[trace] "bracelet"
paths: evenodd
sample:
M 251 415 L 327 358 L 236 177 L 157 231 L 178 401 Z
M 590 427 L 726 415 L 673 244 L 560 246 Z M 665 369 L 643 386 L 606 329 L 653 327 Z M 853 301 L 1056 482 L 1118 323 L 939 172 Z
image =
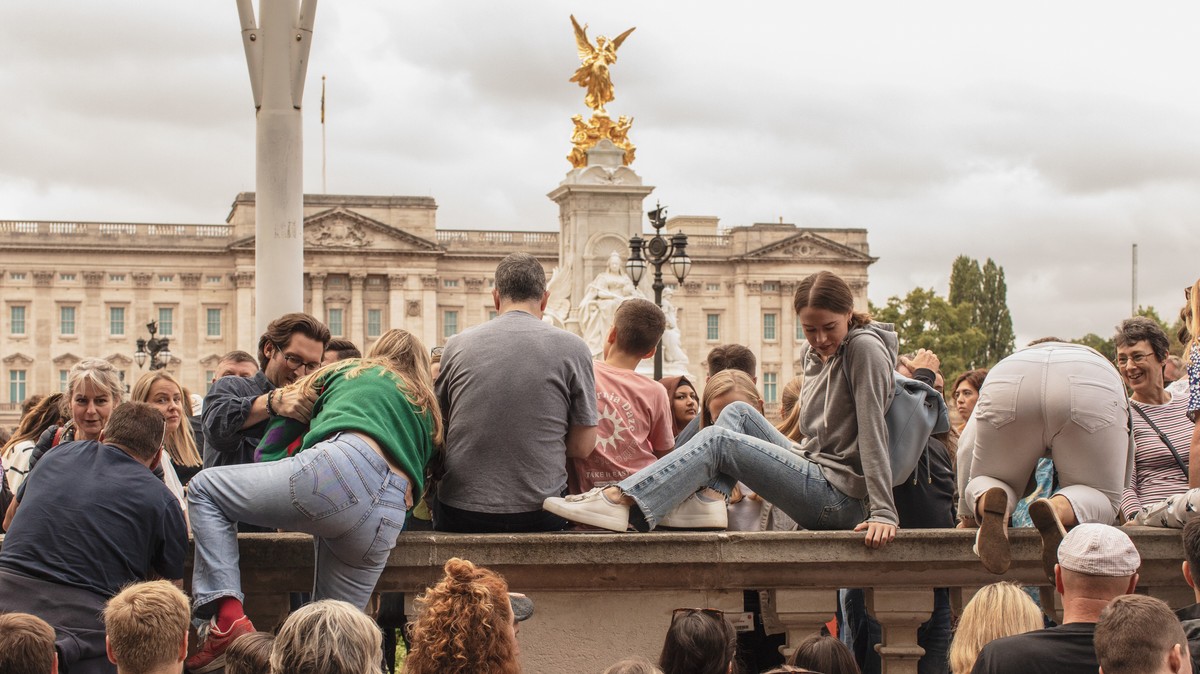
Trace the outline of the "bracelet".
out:
M 272 402 L 272 397 L 276 391 L 272 390 L 267 393 L 266 398 L 266 408 L 269 415 L 273 417 L 278 416 L 278 415 L 273 406 Z

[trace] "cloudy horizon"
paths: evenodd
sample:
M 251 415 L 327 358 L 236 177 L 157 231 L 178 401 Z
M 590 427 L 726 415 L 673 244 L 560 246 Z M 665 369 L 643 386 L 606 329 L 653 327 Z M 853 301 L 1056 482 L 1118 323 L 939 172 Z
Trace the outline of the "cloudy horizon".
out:
M 1139 300 L 1172 321 L 1181 303 L 1181 289 L 1200 273 L 1187 254 L 1200 244 L 1198 229 L 1190 222 L 1200 203 L 1200 94 L 1187 84 L 1200 57 L 1200 6 L 1186 3 L 1018 2 L 988 7 L 953 2 L 745 3 L 579 3 L 532 0 L 515 9 L 479 0 L 398 3 L 319 3 L 305 97 L 305 192 L 321 192 L 320 76 L 327 76 L 328 193 L 433 196 L 442 229 L 557 229 L 557 207 L 545 197 L 569 170 L 571 114 L 587 114 L 581 89 L 567 81 L 578 64 L 568 14 L 609 37 L 636 25 L 612 71 L 617 94 L 609 112 L 634 116 L 635 169 L 672 215 L 717 215 L 724 227 L 783 221 L 803 227 L 866 227 L 876 264 L 870 268 L 870 298 L 876 305 L 921 285 L 945 294 L 952 260 L 961 253 L 1004 266 L 1018 343 L 1046 334 L 1107 336 L 1130 309 L 1132 243 L 1140 247 Z M 222 222 L 236 193 L 254 190 L 254 115 L 234 3 L 73 3 L 70 10 L 29 0 L 11 0 L 0 7 L 0 86 L 8 99 L 0 112 L 0 219 L 174 222 Z

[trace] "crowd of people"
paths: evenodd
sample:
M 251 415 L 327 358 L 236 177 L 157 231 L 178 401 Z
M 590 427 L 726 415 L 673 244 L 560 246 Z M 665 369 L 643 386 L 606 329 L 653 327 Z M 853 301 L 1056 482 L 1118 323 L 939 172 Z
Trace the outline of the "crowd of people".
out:
M 1185 292 L 1181 361 L 1157 321 L 1134 316 L 1117 326 L 1115 363 L 1088 347 L 1046 337 L 987 367 L 956 374 L 947 399 L 938 354 L 922 349 L 903 353 L 895 330 L 857 310 L 847 282 L 828 271 L 799 282 L 792 306 L 806 338 L 776 421 L 768 420 L 758 387 L 756 354 L 737 344 L 715 346 L 705 360 L 705 382 L 679 375 L 656 382 L 636 372 L 661 342 L 668 320 L 657 305 L 636 297 L 616 304 L 598 356 L 577 336 L 541 320 L 548 300 L 545 270 L 533 256 L 517 252 L 497 265 L 493 295 L 497 317 L 432 349 L 399 327 L 381 334 L 365 355 L 309 314 L 289 313 L 270 322 L 254 352 L 226 353 L 202 401 L 165 370 L 150 371 L 127 390 L 111 363 L 87 357 L 71 369 L 64 392 L 33 399 L 0 454 L 5 537 L 0 556 L 0 636 L 0 671 L 141 672 L 365 672 L 391 665 L 379 627 L 365 613 L 390 553 L 406 527 L 465 533 L 554 532 L 568 530 L 854 530 L 871 549 L 891 545 L 899 529 L 973 527 L 982 567 L 1000 575 L 1010 566 L 1008 527 L 1033 526 L 1040 532 L 1045 580 L 1063 597 L 1063 620 L 1058 626 L 1021 588 L 1000 584 L 983 589 L 954 620 L 947 589 L 934 590 L 934 611 L 919 632 L 922 674 L 1015 671 L 1181 671 L 1192 664 L 1185 634 L 1200 633 L 1200 608 L 1183 609 L 1169 629 L 1160 625 L 1165 607 L 1133 594 L 1141 559 L 1121 524 L 1182 528 L 1189 569 L 1200 569 L 1200 469 L 1188 460 L 1200 440 L 1200 281 Z M 616 662 L 609 672 L 878 672 L 881 631 L 858 588 L 841 589 L 836 633 L 790 645 L 787 664 L 761 616 L 758 592 L 745 592 L 746 609 L 757 616 L 753 632 L 739 634 L 716 609 L 677 609 L 658 662 Z M 405 672 L 518 672 L 518 624 L 533 612 L 529 598 L 509 593 L 503 577 L 465 560 L 451 559 L 442 581 L 422 595 L 408 627 Z M 237 533 L 276 530 L 314 536 L 314 583 L 274 638 L 255 629 L 243 605 Z M 181 594 L 189 533 L 195 547 L 190 599 Z M 3 669 L 7 652 L 35 659 L 31 669 Z M 914 405 L 925 413 L 919 425 L 896 423 Z M 1136 636 L 1155 624 L 1154 644 Z M 1132 668 L 1156 658 L 1165 669 Z

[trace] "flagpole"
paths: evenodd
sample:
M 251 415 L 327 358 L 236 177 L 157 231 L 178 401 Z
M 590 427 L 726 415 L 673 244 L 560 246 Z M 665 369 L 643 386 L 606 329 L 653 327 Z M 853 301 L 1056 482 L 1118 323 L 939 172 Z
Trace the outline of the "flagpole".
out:
M 326 76 L 322 75 L 321 113 L 322 141 L 322 193 L 327 193 L 326 174 L 326 137 L 325 114 L 325 86 Z

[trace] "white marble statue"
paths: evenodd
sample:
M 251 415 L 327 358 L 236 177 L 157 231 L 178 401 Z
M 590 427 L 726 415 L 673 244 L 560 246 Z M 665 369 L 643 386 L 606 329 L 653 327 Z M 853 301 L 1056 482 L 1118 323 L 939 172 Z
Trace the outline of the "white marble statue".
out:
M 598 274 L 594 280 L 589 284 L 579 305 L 580 309 L 579 315 L 581 335 L 592 351 L 594 357 L 602 354 L 604 342 L 613 324 L 615 312 L 620 303 L 628 298 L 641 296 L 631 279 L 625 274 L 620 256 L 614 251 L 609 258 L 606 269 Z
M 666 327 L 661 340 L 664 364 L 688 365 L 689 361 L 687 356 L 681 347 L 681 333 L 677 321 L 678 308 L 673 305 L 672 299 L 674 291 L 668 286 L 662 290 L 662 308 L 666 318 Z

